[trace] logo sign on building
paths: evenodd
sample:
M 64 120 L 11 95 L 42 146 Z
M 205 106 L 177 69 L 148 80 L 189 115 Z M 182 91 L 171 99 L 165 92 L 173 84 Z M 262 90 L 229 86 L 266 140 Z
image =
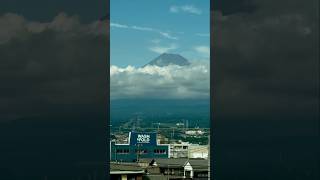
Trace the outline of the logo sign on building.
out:
M 147 145 L 156 145 L 156 133 L 152 133 L 146 132 L 148 133 L 142 132 L 131 132 L 130 139 L 130 145 L 142 144 Z
M 146 134 L 138 134 L 137 137 L 137 143 L 149 143 L 150 141 L 150 135 Z

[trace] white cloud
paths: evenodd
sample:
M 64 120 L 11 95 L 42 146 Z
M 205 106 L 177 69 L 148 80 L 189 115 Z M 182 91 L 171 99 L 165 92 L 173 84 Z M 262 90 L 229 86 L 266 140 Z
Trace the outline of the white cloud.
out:
M 180 66 L 172 65 L 163 67 L 153 66 L 148 66 L 141 68 L 130 66 L 123 68 L 115 66 L 110 66 L 110 75 L 111 99 L 140 98 L 156 98 L 173 99 L 196 98 L 209 98 L 209 92 L 210 86 L 209 79 L 210 75 L 209 70 L 209 63 L 201 61 L 197 62 L 193 62 L 190 66 Z
M 0 45 L 9 41 L 13 38 L 22 37 L 27 33 L 35 33 L 33 34 L 41 33 L 47 30 L 52 30 L 56 32 L 60 32 L 69 33 L 74 35 L 78 33 L 86 33 L 98 35 L 108 35 L 108 29 L 106 25 L 105 27 L 105 22 L 99 21 L 95 21 L 91 23 L 87 24 L 82 24 L 77 16 L 70 16 L 65 13 L 60 13 L 55 16 L 52 21 L 46 22 L 39 22 L 31 21 L 26 19 L 22 16 L 16 14 L 10 13 L 6 13 L 0 17 L 0 26 L 2 27 L 0 30 Z M 112 26 L 125 27 L 124 25 L 117 24 L 113 23 Z
M 116 23 L 112 23 L 111 21 L 110 26 L 110 27 L 123 28 L 130 28 L 126 25 Z
M 186 12 L 194 14 L 200 14 L 203 12 L 201 10 L 191 5 L 184 5 L 186 6 L 182 6 L 181 9 Z
M 111 27 L 120 28 L 124 28 L 136 30 L 141 31 L 149 31 L 153 32 L 158 33 L 162 36 L 168 39 L 175 40 L 179 39 L 177 38 L 179 37 L 172 36 L 170 33 L 162 31 L 162 30 L 157 29 L 149 27 L 138 26 L 134 25 L 132 26 L 116 23 L 112 23 L 111 21 L 110 25 Z
M 205 57 L 209 57 L 210 53 L 210 48 L 207 46 L 198 46 L 194 47 L 195 51 L 199 53 L 203 56 Z
M 164 37 L 169 38 L 167 39 L 177 40 L 178 38 L 170 35 L 169 33 L 163 32 L 160 31 L 159 33 Z
M 202 14 L 202 11 L 198 8 L 196 8 L 196 7 L 192 5 L 189 5 L 177 6 L 174 5 L 169 8 L 170 12 L 175 13 L 184 12 L 198 15 Z
M 154 46 L 149 48 L 149 50 L 150 50 L 159 54 L 161 54 L 167 52 L 171 50 L 177 49 L 179 47 L 175 44 L 171 44 L 170 46 Z
M 132 29 L 144 31 L 154 31 L 154 29 L 149 27 L 133 26 L 132 25 Z

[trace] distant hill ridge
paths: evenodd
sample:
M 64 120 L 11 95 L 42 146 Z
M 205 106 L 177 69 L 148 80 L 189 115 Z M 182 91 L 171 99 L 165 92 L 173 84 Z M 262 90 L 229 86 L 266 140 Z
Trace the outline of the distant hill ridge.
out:
M 167 53 L 163 53 L 151 61 L 147 64 L 142 67 L 144 67 L 148 65 L 150 65 L 162 67 L 170 65 L 186 66 L 191 64 L 190 63 L 187 59 L 182 56 L 178 54 Z

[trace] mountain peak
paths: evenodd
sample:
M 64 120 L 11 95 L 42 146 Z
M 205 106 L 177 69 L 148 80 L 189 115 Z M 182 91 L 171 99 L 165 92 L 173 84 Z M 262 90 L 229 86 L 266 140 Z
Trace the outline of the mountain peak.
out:
M 167 53 L 163 53 L 151 61 L 147 64 L 142 67 L 144 67 L 148 65 L 150 65 L 162 67 L 166 66 L 171 65 L 185 66 L 190 64 L 190 63 L 187 59 L 182 56 L 178 54 Z

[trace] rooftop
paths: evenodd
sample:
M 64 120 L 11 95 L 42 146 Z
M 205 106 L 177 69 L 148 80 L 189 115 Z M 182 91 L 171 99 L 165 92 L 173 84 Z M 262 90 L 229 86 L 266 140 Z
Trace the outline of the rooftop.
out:
M 141 174 L 145 173 L 143 169 L 136 163 L 110 163 L 110 174 Z
M 204 170 L 208 169 L 208 160 L 206 159 L 194 159 L 182 158 L 178 158 L 160 159 L 162 158 L 157 159 L 145 158 L 141 158 L 143 159 L 139 159 L 139 162 L 145 163 L 149 163 L 153 160 L 155 161 L 158 167 L 184 167 L 188 161 L 193 168 L 193 169 L 200 170 Z

